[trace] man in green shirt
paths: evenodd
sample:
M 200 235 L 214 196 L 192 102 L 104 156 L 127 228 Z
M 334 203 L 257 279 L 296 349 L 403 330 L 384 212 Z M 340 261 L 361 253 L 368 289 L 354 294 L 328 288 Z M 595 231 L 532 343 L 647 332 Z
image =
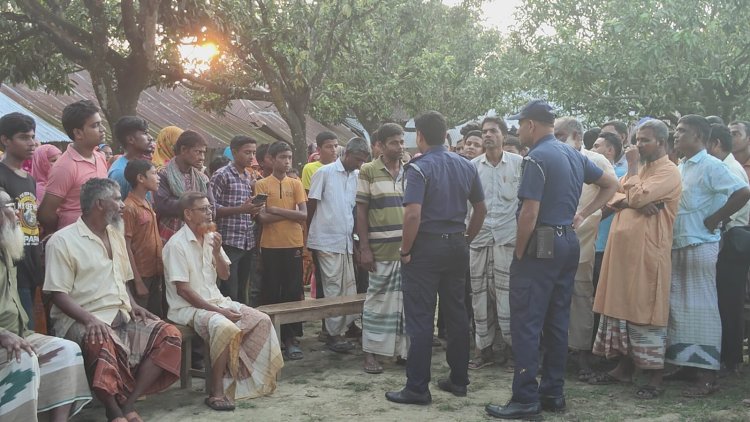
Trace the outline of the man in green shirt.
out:
M 78 412 L 91 398 L 80 349 L 77 344 L 67 340 L 34 333 L 26 328 L 28 319 L 18 294 L 15 261 L 21 260 L 24 252 L 24 235 L 19 226 L 14 203 L 5 191 L 0 191 L 0 385 L 11 385 L 10 389 L 0 397 L 0 420 L 19 421 L 36 421 L 39 414 L 51 421 L 62 422 Z

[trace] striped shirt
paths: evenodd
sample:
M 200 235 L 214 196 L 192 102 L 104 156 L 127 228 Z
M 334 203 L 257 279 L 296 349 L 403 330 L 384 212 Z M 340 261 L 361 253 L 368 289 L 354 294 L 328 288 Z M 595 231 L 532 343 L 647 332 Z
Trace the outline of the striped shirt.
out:
M 401 244 L 403 221 L 403 185 L 402 181 L 403 175 L 403 167 L 399 168 L 399 175 L 394 179 L 387 169 L 381 157 L 369 163 L 363 165 L 360 170 L 356 200 L 359 203 L 369 204 L 368 219 L 369 242 L 375 261 L 398 261 L 400 257 L 399 248 Z

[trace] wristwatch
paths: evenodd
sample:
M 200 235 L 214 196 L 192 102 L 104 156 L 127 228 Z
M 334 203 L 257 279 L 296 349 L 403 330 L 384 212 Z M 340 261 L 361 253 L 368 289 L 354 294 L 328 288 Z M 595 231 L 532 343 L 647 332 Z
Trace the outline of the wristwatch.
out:
M 400 248 L 399 247 L 399 252 L 401 257 L 409 256 L 411 253 L 412 252 L 408 251 L 406 253 Z

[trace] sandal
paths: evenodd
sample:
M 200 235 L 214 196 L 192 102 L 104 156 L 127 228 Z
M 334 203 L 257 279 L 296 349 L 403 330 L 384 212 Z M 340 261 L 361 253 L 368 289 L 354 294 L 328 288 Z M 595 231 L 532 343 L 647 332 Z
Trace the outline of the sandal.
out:
M 661 396 L 665 392 L 664 388 L 652 386 L 651 384 L 642 386 L 636 391 L 635 396 L 636 398 L 644 400 L 650 400 L 655 399 Z
M 587 380 L 588 383 L 592 385 L 607 385 L 628 383 L 630 381 L 621 380 L 611 375 L 607 372 L 603 372 L 601 373 L 596 373 Z
M 579 381 L 584 382 L 588 382 L 589 380 L 590 379 L 596 375 L 596 372 L 589 368 L 587 369 L 580 369 L 577 374 L 577 377 Z
M 493 360 L 489 359 L 485 360 L 485 358 L 480 355 L 469 361 L 468 368 L 469 369 L 473 370 L 477 370 L 485 367 L 494 365 L 495 363 Z
M 720 387 L 714 382 L 706 382 L 698 386 L 689 387 L 682 391 L 682 396 L 689 398 L 701 398 L 706 397 L 718 391 Z
M 351 343 L 347 341 L 339 341 L 341 342 L 329 343 L 328 343 L 327 347 L 332 351 L 338 353 L 345 353 L 350 351 L 354 349 L 354 345 Z
M 302 351 L 300 347 L 295 345 L 290 345 L 284 353 L 284 357 L 289 360 L 298 360 L 303 359 L 304 356 Z
M 377 362 L 373 363 L 375 364 L 365 364 L 363 368 L 365 373 L 372 374 L 379 374 L 383 373 L 384 369 L 382 365 L 381 365 Z
M 207 397 L 204 402 L 209 407 L 213 410 L 218 411 L 233 411 L 236 407 L 225 397 Z

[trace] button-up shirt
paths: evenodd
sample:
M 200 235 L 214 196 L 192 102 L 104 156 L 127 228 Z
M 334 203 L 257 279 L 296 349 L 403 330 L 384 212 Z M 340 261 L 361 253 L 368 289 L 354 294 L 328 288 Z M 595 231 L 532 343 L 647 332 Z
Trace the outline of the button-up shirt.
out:
M 672 249 L 677 249 L 689 246 L 720 241 L 720 231 L 709 232 L 704 224 L 704 220 L 724 206 L 727 200 L 732 193 L 748 185 L 729 171 L 728 167 L 716 158 L 709 155 L 705 149 L 690 158 L 683 161 L 678 167 L 681 175 L 683 190 L 675 223 Z
M 727 229 L 734 227 L 748 225 L 750 218 L 750 200 L 739 210 L 731 216 L 731 220 L 727 225 Z M 733 174 L 745 182 L 746 187 L 748 184 L 748 177 L 742 166 L 734 157 L 731 152 L 723 161 L 723 162 Z
M 212 247 L 207 234 L 204 238 L 203 244 L 199 243 L 193 231 L 185 225 L 173 235 L 164 247 L 163 253 L 166 287 L 166 295 L 169 306 L 168 317 L 173 322 L 184 325 L 192 321 L 192 317 L 196 309 L 177 293 L 176 283 L 189 283 L 189 287 L 206 301 L 217 306 L 227 300 L 221 293 L 218 287 L 216 267 L 214 263 Z M 222 249 L 221 254 L 222 259 L 229 263 L 229 259 Z
M 59 229 L 74 223 L 81 216 L 80 197 L 81 186 L 91 178 L 107 178 L 107 164 L 103 154 L 97 151 L 92 152 L 92 161 L 83 158 L 71 145 L 54 164 L 50 171 L 46 187 L 46 194 L 51 194 L 63 199 L 57 210 Z
M 406 184 L 404 195 L 403 204 L 422 204 L 419 232 L 445 234 L 462 232 L 466 230 L 466 225 L 465 221 L 468 209 L 467 200 L 473 204 L 484 201 L 484 194 L 476 167 L 467 160 L 454 153 L 448 151 L 444 145 L 430 147 L 423 155 L 413 159 L 405 166 Z
M 27 329 L 28 318 L 22 304 L 18 293 L 17 282 L 16 267 L 5 258 L 7 257 L 0 252 L 0 328 L 5 329 L 21 337 L 25 337 L 33 332 Z
M 340 158 L 334 162 L 320 168 L 313 176 L 308 198 L 318 200 L 315 212 L 310 226 L 307 244 L 307 248 L 332 253 L 353 253 L 353 246 L 354 210 L 357 191 L 358 170 L 346 171 Z
M 131 309 L 130 299 L 126 289 L 126 281 L 134 279 L 126 249 L 124 234 L 110 225 L 106 228 L 112 253 L 111 259 L 102 240 L 79 218 L 76 222 L 53 234 L 46 246 L 46 266 L 44 292 L 62 292 L 68 294 L 76 304 L 107 324 L 111 324 L 121 311 L 128 322 Z M 55 322 L 55 330 L 58 336 L 64 336 L 75 321 L 54 304 L 49 315 Z
M 216 171 L 211 179 L 210 188 L 213 194 L 214 204 L 217 210 L 224 207 L 238 207 L 244 204 L 252 195 L 252 187 L 253 181 L 249 173 L 245 169 L 241 174 L 232 163 Z M 251 215 L 243 213 L 225 217 L 217 218 L 217 229 L 223 239 L 223 244 L 229 246 L 244 250 L 250 250 L 256 247 L 255 234 L 255 226 Z
M 519 155 L 503 151 L 499 164 L 493 165 L 487 158 L 485 153 L 470 161 L 476 166 L 484 192 L 485 202 L 488 211 L 481 229 L 470 246 L 476 248 L 497 245 L 514 245 L 516 234 L 516 211 L 518 207 L 518 189 L 523 158 Z
M 614 169 L 616 174 L 626 174 L 628 170 L 628 163 L 625 155 L 623 151 L 620 158 L 617 162 L 614 163 Z
M 403 217 L 403 166 L 401 166 L 395 179 L 386 167 L 381 157 L 369 163 L 364 164 L 359 172 L 358 189 L 356 201 L 368 205 L 368 234 L 370 248 L 376 261 L 396 261 L 400 259 L 399 249 L 402 239 Z

